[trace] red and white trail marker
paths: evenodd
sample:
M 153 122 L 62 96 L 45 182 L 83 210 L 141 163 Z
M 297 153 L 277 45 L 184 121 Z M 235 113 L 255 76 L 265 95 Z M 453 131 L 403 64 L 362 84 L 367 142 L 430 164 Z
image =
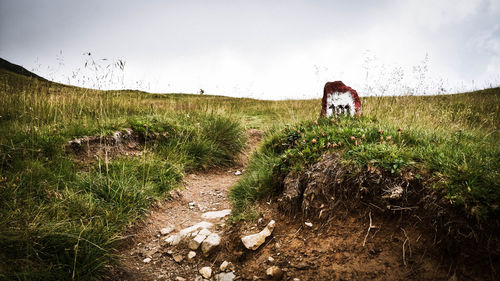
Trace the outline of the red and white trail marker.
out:
M 325 84 L 323 97 L 322 100 L 322 106 L 321 115 L 328 117 L 341 115 L 360 116 L 362 115 L 361 106 L 361 101 L 356 91 L 353 89 L 347 86 L 341 81 L 336 81 L 334 82 L 328 82 Z

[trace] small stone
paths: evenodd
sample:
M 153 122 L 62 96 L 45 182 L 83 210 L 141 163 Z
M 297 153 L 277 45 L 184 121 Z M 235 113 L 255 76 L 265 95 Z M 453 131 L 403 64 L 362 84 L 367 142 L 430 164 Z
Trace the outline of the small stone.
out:
M 143 261 L 143 263 L 150 263 L 151 262 L 151 258 L 145 258 Z
M 190 251 L 187 256 L 190 261 L 192 259 L 196 256 L 196 252 L 192 251 Z
M 202 248 L 202 252 L 205 254 L 207 254 L 213 249 L 219 245 L 221 240 L 220 236 L 216 233 L 212 233 L 203 241 L 201 246 Z
M 199 271 L 199 272 L 204 278 L 208 278 L 207 279 L 211 277 L 212 273 L 212 271 L 211 267 L 205 266 L 207 267 L 202 267 Z
M 310 267 L 308 263 L 304 262 L 296 262 L 298 263 L 294 263 L 293 262 L 292 267 L 296 268 L 300 270 L 304 270 L 309 268 Z
M 278 280 L 282 278 L 283 272 L 279 267 L 275 266 L 270 266 L 266 271 L 266 275 L 270 277 L 275 280 Z
M 300 279 L 298 278 L 293 278 L 293 281 L 300 281 Z
M 203 229 L 207 229 L 207 230 L 213 227 L 213 224 L 209 222 L 202 221 L 202 222 L 196 224 L 190 227 L 183 229 L 179 232 L 179 237 L 180 235 L 181 239 L 188 237 L 191 233 L 202 230 Z
M 181 237 L 178 235 L 169 235 L 164 241 L 169 245 L 175 246 L 179 244 L 181 240 Z
M 226 261 L 223 261 L 220 266 L 220 269 L 222 272 L 226 271 L 226 270 L 228 267 L 230 263 Z
M 276 260 L 271 256 L 269 256 L 268 259 L 268 261 L 272 263 L 273 262 Z
M 199 234 L 191 240 L 189 241 L 188 245 L 191 250 L 195 250 L 198 249 L 201 244 L 207 237 L 207 236 L 203 234 Z
M 179 276 L 174 279 L 177 281 L 186 281 L 186 279 L 182 277 Z
M 238 170 L 235 172 L 236 177 L 237 176 L 238 176 L 242 174 L 242 172 Z
M 161 229 L 160 232 L 161 235 L 166 235 L 170 233 L 174 230 L 174 227 L 172 226 L 168 226 L 166 227 Z
M 212 232 L 210 230 L 203 228 L 205 229 L 201 229 L 198 234 L 205 235 L 205 236 L 209 236 Z
M 194 281 L 203 281 L 204 280 L 203 277 L 198 275 L 198 276 L 195 277 Z
M 305 225 L 309 227 L 312 227 L 314 225 L 310 222 L 305 222 Z
M 184 257 L 181 255 L 174 255 L 173 258 L 175 262 L 180 263 L 183 259 Z
M 274 230 L 275 222 L 274 220 L 271 220 L 268 224 L 262 231 L 258 233 L 245 236 L 241 238 L 241 240 L 246 248 L 249 249 L 255 250 L 261 246 L 265 241 L 266 238 L 271 235 L 272 231 Z
M 221 273 L 216 276 L 216 280 L 219 281 L 233 281 L 236 277 L 234 273 L 232 272 L 228 272 L 230 273 Z

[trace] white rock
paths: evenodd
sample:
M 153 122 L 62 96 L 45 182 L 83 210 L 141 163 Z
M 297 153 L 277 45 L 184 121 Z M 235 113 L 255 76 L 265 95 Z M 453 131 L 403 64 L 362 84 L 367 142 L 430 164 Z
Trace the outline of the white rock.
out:
M 182 277 L 179 276 L 174 279 L 177 281 L 186 281 L 186 279 Z
M 283 272 L 279 267 L 275 266 L 272 266 L 266 270 L 266 275 L 275 279 L 280 279 L 283 274 Z
M 273 262 L 276 260 L 271 256 L 269 256 L 268 259 L 269 262 Z
M 211 231 L 205 228 L 204 228 L 200 230 L 198 234 L 200 234 L 208 236 L 211 234 Z
M 236 177 L 237 176 L 238 176 L 242 174 L 242 172 L 238 170 L 235 172 Z
M 222 218 L 229 215 L 231 213 L 231 209 L 224 209 L 224 210 L 208 212 L 202 214 L 202 218 L 205 219 L 217 219 Z
M 223 261 L 220 266 L 220 270 L 224 272 L 228 267 L 230 263 L 226 261 Z
M 191 250 L 188 254 L 188 256 L 187 256 L 189 260 L 193 259 L 196 255 L 196 252 L 192 251 Z
M 143 263 L 150 263 L 151 262 L 151 258 L 145 258 L 143 261 Z
M 262 231 L 258 233 L 245 236 L 241 238 L 241 240 L 246 248 L 249 249 L 256 250 L 261 245 L 264 243 L 266 238 L 271 235 L 272 231 L 274 230 L 275 222 L 274 220 L 271 220 L 268 224 Z
M 228 272 L 230 273 L 221 273 L 216 276 L 216 280 L 219 281 L 233 281 L 236 277 L 234 273 L 232 272 Z
M 310 222 L 305 222 L 305 225 L 309 227 L 312 227 L 314 225 Z
M 212 271 L 211 267 L 210 267 L 206 266 L 208 267 L 202 267 L 199 271 L 199 272 L 204 278 L 208 278 L 207 279 L 211 277 L 212 273 Z
M 180 235 L 176 234 L 172 235 L 169 235 L 164 241 L 169 245 L 175 246 L 179 244 L 182 239 L 182 237 Z
M 181 238 L 182 239 L 186 237 L 192 233 L 198 231 L 202 229 L 209 229 L 213 227 L 213 224 L 209 222 L 202 221 L 202 222 L 196 224 L 190 227 L 183 229 L 179 232 L 179 235 Z
M 202 248 L 202 252 L 205 254 L 207 254 L 213 249 L 219 245 L 221 240 L 220 236 L 216 233 L 212 233 L 203 241 L 201 246 Z
M 166 235 L 170 233 L 174 230 L 174 227 L 172 226 L 168 226 L 166 227 L 161 229 L 160 231 L 161 235 Z
M 191 250 L 195 250 L 198 249 L 201 244 L 207 237 L 206 235 L 202 234 L 198 234 L 198 235 L 189 241 L 188 246 Z

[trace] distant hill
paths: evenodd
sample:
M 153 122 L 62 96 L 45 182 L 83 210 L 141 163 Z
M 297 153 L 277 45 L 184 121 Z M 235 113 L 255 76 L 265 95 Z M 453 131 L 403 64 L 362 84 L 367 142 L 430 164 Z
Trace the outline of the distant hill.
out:
M 0 58 L 0 69 L 6 70 L 23 76 L 35 78 L 45 81 L 49 81 L 48 80 L 34 73 L 29 71 L 23 67 L 12 63 L 4 59 Z

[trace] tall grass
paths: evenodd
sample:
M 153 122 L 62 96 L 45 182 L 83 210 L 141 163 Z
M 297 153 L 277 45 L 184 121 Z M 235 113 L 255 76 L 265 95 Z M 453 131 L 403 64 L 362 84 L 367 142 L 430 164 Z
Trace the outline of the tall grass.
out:
M 244 147 L 245 137 L 244 129 L 239 119 L 230 118 L 230 114 L 219 115 L 214 112 L 151 106 L 141 103 L 150 98 L 145 93 L 123 93 L 103 92 L 70 87 L 25 78 L 3 71 L 0 96 L 0 228 L 0 279 L 27 280 L 92 280 L 100 278 L 114 258 L 113 250 L 124 227 L 142 216 L 148 209 L 152 202 L 164 197 L 166 192 L 174 188 L 189 170 L 206 169 L 230 164 Z M 88 163 L 74 161 L 77 156 L 66 153 L 65 146 L 68 140 L 85 135 L 105 135 L 124 128 L 132 128 L 141 140 L 141 155 L 133 157 L 102 157 Z

